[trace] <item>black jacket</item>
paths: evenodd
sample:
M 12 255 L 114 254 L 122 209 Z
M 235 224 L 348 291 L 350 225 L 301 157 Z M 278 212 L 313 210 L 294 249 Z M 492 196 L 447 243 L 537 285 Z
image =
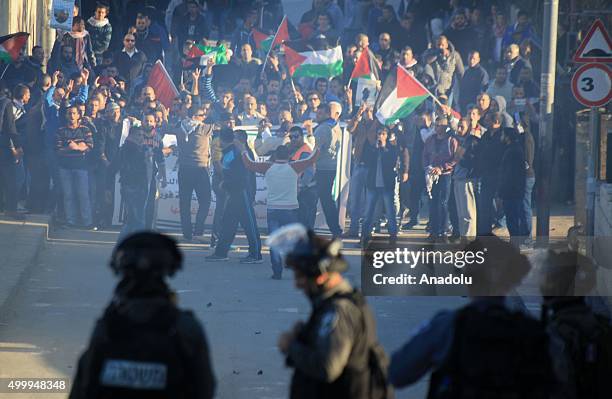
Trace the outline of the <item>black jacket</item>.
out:
M 96 158 L 100 165 L 104 167 L 110 167 L 115 171 L 117 167 L 119 148 L 119 144 L 121 135 L 122 125 L 121 121 L 116 123 L 105 118 L 98 118 L 95 122 L 97 132 L 94 137 L 94 151 L 96 154 Z
M 13 107 L 11 99 L 7 98 L 0 99 L 0 152 L 4 153 L 8 153 L 11 147 L 20 148 L 21 146 L 21 138 L 16 128 L 14 115 L 12 107 Z
M 526 177 L 525 156 L 522 143 L 519 141 L 508 146 L 505 151 L 501 163 L 498 190 L 498 194 L 503 199 L 510 200 L 522 199 L 524 195 L 526 183 Z
M 486 70 L 479 64 L 475 67 L 471 67 L 467 68 L 460 82 L 460 99 L 459 101 L 461 112 L 465 114 L 468 112 L 467 108 L 468 104 L 472 104 L 476 105 L 477 97 L 480 93 L 485 92 L 488 87 L 489 81 L 489 76 Z
M 120 76 L 124 77 L 131 84 L 133 84 L 134 80 L 142 73 L 144 65 L 147 61 L 147 57 L 144 52 L 140 51 L 136 52 L 131 58 L 126 52 L 120 51 L 115 56 L 114 62 L 117 67 Z
M 366 187 L 369 189 L 376 189 L 376 178 L 379 153 L 381 157 L 383 183 L 386 190 L 394 189 L 397 175 L 396 169 L 399 162 L 399 149 L 397 145 L 391 145 L 388 141 L 384 148 L 377 148 L 369 143 L 366 142 L 363 153 L 363 159 L 367 168 Z
M 242 160 L 241 153 L 235 145 L 232 145 L 222 150 L 223 154 L 221 159 L 221 163 L 223 172 L 223 177 L 222 186 L 224 190 L 231 194 L 241 192 L 248 189 L 248 172 Z
M 162 143 L 156 134 L 149 136 L 142 127 L 132 127 L 124 145 L 120 148 L 119 159 L 120 181 L 122 185 L 127 185 L 134 188 L 147 188 L 162 164 L 164 164 L 164 157 L 162 151 Z
M 495 181 L 499 178 L 500 160 L 502 159 L 505 149 L 501 140 L 502 134 L 502 130 L 489 129 L 485 132 L 480 141 L 480 145 L 478 146 L 477 165 L 475 172 L 477 176 L 489 181 Z

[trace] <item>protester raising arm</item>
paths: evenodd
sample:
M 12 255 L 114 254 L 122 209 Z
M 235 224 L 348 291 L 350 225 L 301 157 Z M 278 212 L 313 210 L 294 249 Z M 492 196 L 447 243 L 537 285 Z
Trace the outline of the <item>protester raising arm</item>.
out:
M 218 103 L 219 101 L 214 91 L 212 83 L 212 74 L 213 66 L 215 65 L 215 61 L 214 56 L 208 59 L 206 68 L 203 82 L 203 86 L 204 96 L 205 100 L 209 100 L 213 103 Z

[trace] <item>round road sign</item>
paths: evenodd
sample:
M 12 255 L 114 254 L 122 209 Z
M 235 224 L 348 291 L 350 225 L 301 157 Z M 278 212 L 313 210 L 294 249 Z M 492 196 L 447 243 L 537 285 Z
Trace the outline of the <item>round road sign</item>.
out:
M 599 63 L 590 63 L 582 66 L 573 75 L 571 88 L 574 96 L 578 102 L 585 106 L 592 107 L 596 107 L 604 105 L 612 99 L 612 72 L 607 65 Z

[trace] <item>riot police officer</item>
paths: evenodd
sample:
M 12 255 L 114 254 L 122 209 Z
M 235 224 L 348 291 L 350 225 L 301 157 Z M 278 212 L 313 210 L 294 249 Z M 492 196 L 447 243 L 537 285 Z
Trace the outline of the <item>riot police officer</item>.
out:
M 121 279 L 115 290 L 112 301 L 96 324 L 89 346 L 79 360 L 77 372 L 70 396 L 71 399 L 80 398 L 213 398 L 215 383 L 207 342 L 202 326 L 191 311 L 180 310 L 177 306 L 177 300 L 166 281 L 166 277 L 172 277 L 182 266 L 182 255 L 173 239 L 161 234 L 150 232 L 140 232 L 127 237 L 114 250 L 110 264 L 111 268 Z
M 307 323 L 297 322 L 291 330 L 281 334 L 278 340 L 278 348 L 286 357 L 286 365 L 294 369 L 289 398 L 346 399 L 388 398 L 386 379 L 386 356 L 377 341 L 374 317 L 364 298 L 341 274 L 349 265 L 340 252 L 340 240 L 331 241 L 318 236 L 300 224 L 291 224 L 280 229 L 270 236 L 268 244 L 284 256 L 287 266 L 294 271 L 295 284 L 308 298 L 312 305 L 312 313 Z

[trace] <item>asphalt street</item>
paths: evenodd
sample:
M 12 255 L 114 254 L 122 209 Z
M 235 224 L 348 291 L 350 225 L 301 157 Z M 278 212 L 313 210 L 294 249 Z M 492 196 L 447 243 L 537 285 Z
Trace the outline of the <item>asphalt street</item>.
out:
M 286 272 L 281 281 L 269 280 L 271 272 L 267 255 L 263 264 L 243 265 L 236 261 L 245 254 L 245 247 L 239 246 L 229 255 L 234 259 L 225 263 L 205 263 L 203 258 L 209 251 L 206 245 L 182 245 L 186 258 L 184 269 L 170 282 L 179 295 L 181 306 L 192 309 L 203 323 L 211 348 L 217 382 L 217 398 L 286 398 L 288 393 L 291 370 L 286 368 L 276 346 L 277 336 L 298 320 L 305 320 L 309 312 L 309 303 L 294 287 L 291 272 Z M 53 234 L 29 279 L 20 290 L 9 315 L 0 326 L 0 377 L 73 377 L 78 357 L 87 343 L 94 323 L 109 300 L 116 280 L 107 265 L 116 233 L 61 230 Z M 441 309 L 457 307 L 463 303 L 462 298 L 430 297 L 370 297 L 369 302 L 376 314 L 380 340 L 389 353 L 398 348 L 420 324 Z M 357 250 L 347 250 L 351 267 L 346 276 L 359 286 L 359 258 Z M 427 380 L 398 394 L 398 398 L 421 398 L 425 396 Z M 29 396 L 0 393 L 0 397 L 24 398 Z M 46 394 L 50 398 L 63 398 L 63 394 Z M 29 395 L 37 399 L 41 395 Z

